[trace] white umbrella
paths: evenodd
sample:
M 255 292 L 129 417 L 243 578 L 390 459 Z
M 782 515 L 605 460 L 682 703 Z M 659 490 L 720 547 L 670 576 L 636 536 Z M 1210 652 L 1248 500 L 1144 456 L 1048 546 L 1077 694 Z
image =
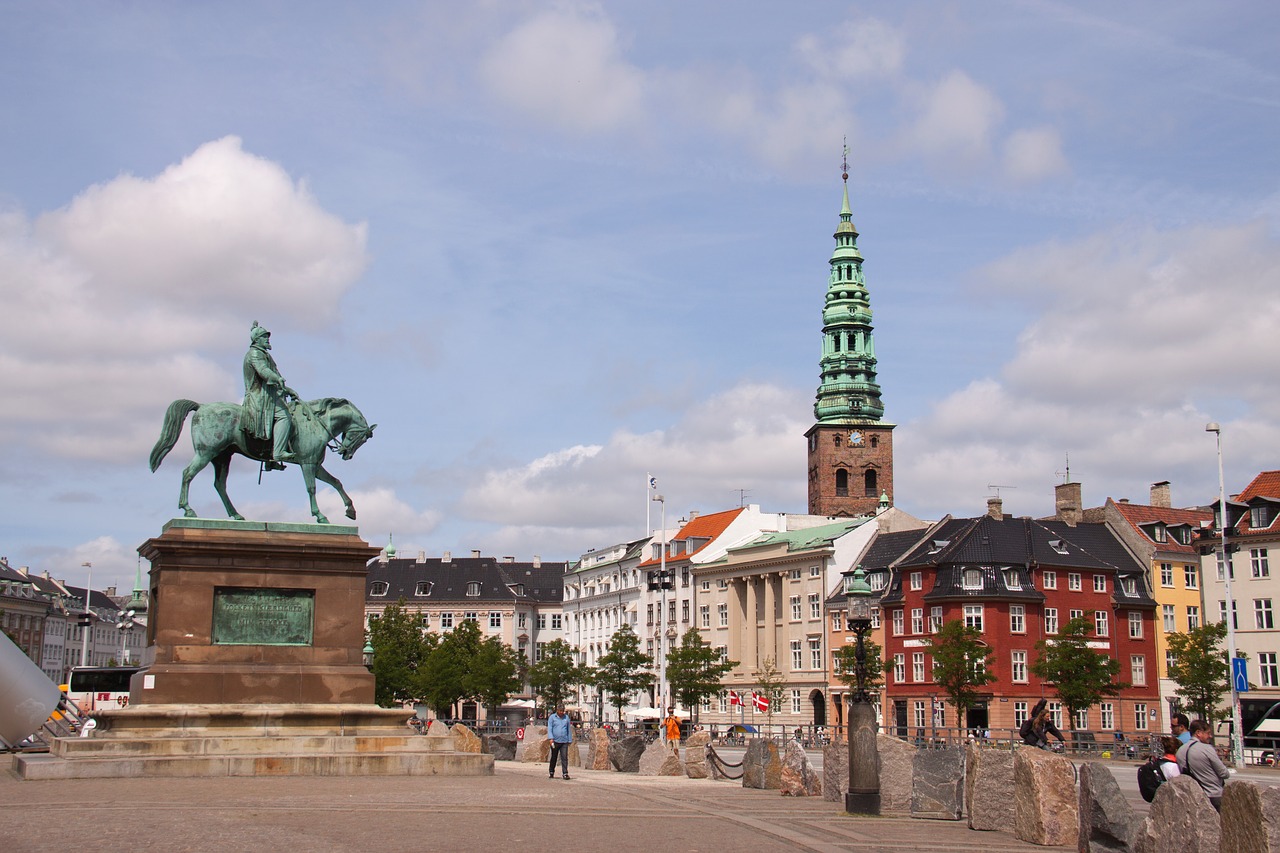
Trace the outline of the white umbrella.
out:
M 625 716 L 633 718 L 656 718 L 662 716 L 662 710 L 651 707 L 641 707 L 635 709 L 626 711 Z
M 530 709 L 535 708 L 535 703 L 531 700 L 516 700 L 507 702 L 503 707 Z

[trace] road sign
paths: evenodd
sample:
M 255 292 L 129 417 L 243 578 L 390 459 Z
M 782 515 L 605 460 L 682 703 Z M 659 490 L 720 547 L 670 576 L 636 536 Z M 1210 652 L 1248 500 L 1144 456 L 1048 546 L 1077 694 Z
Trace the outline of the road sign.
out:
M 1232 658 L 1232 677 L 1234 688 L 1237 693 L 1249 692 L 1249 684 L 1247 674 L 1247 661 L 1243 658 Z
M 517 739 L 522 741 L 524 739 L 525 729 L 522 727 L 518 728 L 516 733 Z

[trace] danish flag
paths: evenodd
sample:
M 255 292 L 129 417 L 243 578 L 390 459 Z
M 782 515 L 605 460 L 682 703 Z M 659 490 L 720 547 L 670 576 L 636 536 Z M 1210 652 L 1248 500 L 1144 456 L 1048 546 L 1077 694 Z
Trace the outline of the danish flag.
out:
M 729 706 L 742 706 L 743 704 L 740 694 L 736 691 L 730 690 L 728 693 L 728 702 Z
M 755 711 L 768 712 L 769 708 L 769 701 L 767 697 L 754 691 L 752 693 L 752 701 Z

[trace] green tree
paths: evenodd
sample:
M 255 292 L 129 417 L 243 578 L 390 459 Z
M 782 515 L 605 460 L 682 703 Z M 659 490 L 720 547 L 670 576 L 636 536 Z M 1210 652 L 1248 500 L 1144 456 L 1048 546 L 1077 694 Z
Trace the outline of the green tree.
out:
M 471 668 L 479 652 L 483 639 L 481 630 L 475 620 L 465 619 L 440 639 L 438 643 L 426 658 L 420 669 L 419 688 L 424 701 L 429 705 L 439 718 L 453 718 L 456 704 L 472 695 Z
M 487 709 L 492 711 L 506 702 L 509 696 L 519 690 L 523 680 L 524 662 L 519 653 L 496 637 L 488 637 L 480 645 L 470 667 L 467 688 L 469 696 Z
M 933 659 L 932 679 L 949 697 L 957 712 L 957 725 L 965 726 L 966 712 L 976 701 L 981 687 L 996 680 L 996 676 L 987 668 L 993 651 L 982 639 L 981 631 L 958 620 L 952 620 L 942 624 L 937 632 L 928 637 L 924 647 Z
M 375 702 L 382 707 L 395 707 L 407 703 L 414 703 L 421 700 L 418 682 L 420 668 L 432 643 L 423 636 L 418 616 L 405 610 L 405 599 L 387 606 L 380 618 L 371 620 L 369 627 L 369 642 L 373 650 L 372 673 L 375 679 Z
M 544 645 L 541 659 L 529 668 L 530 685 L 549 711 L 559 703 L 566 700 L 576 687 L 589 680 L 590 670 L 578 662 L 576 649 L 562 639 L 556 639 Z
M 611 637 L 605 654 L 599 659 L 594 674 L 594 682 L 600 691 L 610 697 L 610 702 L 616 709 L 620 719 L 622 710 L 633 693 L 651 687 L 656 679 L 652 669 L 654 661 L 652 657 L 640 651 L 640 640 L 630 625 L 624 624 Z
M 697 629 L 691 627 L 683 636 L 679 646 L 671 650 L 667 657 L 666 673 L 673 693 L 679 703 L 690 709 L 696 723 L 703 698 L 717 694 L 721 688 L 721 679 L 738 665 L 737 661 L 721 661 L 718 651 L 703 642 Z
M 1201 717 L 1211 722 L 1224 715 L 1225 708 L 1219 704 L 1230 689 L 1230 669 L 1223 644 L 1227 633 L 1227 625 L 1224 621 L 1206 624 L 1185 633 L 1174 633 L 1167 636 L 1168 649 L 1174 656 L 1167 675 L 1178 685 L 1176 695 L 1193 717 Z
M 1068 714 L 1070 728 L 1074 731 L 1077 713 L 1098 703 L 1102 698 L 1115 696 L 1130 685 L 1116 680 L 1121 670 L 1121 662 L 1107 654 L 1088 647 L 1088 638 L 1095 628 L 1091 612 L 1065 622 L 1057 636 L 1036 642 L 1037 658 L 1031 667 L 1031 672 L 1038 677 L 1053 684 L 1057 696 Z
M 763 662 L 760 669 L 755 674 L 755 678 L 760 694 L 768 701 L 767 719 L 770 726 L 772 725 L 772 716 L 781 704 L 787 682 L 786 677 L 777 667 L 774 657 L 768 657 Z
M 864 685 L 869 692 L 875 692 L 884 686 L 886 673 L 890 665 L 883 660 L 881 646 L 869 639 L 864 639 L 864 646 L 866 657 L 866 672 Z M 852 690 L 856 688 L 856 647 L 853 643 L 838 648 L 835 653 L 836 678 Z

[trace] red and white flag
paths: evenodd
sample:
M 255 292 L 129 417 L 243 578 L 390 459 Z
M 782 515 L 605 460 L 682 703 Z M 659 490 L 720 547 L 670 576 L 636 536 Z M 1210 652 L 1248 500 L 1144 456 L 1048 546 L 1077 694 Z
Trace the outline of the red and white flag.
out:
M 761 712 L 768 712 L 769 708 L 769 700 L 763 695 L 753 691 L 752 694 L 752 702 L 755 710 Z
M 743 703 L 740 695 L 737 691 L 730 690 L 728 693 L 728 702 L 729 706 L 742 706 Z

